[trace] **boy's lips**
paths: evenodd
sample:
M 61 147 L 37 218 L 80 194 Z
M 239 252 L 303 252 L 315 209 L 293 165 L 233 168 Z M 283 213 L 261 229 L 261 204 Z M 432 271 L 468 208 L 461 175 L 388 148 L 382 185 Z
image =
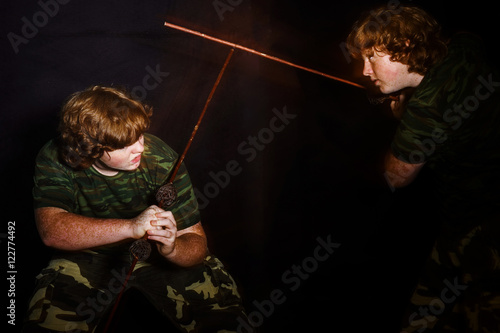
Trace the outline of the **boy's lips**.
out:
M 132 164 L 138 163 L 140 161 L 141 157 L 141 155 L 138 156 L 130 162 L 132 162 Z

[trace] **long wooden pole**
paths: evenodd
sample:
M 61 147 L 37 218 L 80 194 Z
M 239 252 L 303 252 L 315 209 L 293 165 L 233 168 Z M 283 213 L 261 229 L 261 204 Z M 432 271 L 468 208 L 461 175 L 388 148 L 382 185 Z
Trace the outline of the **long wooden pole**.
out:
M 219 73 L 217 78 L 208 97 L 206 101 L 203 109 L 194 128 L 186 146 L 183 152 L 178 160 L 174 169 L 170 176 L 170 180 L 173 181 L 174 178 L 190 147 L 196 133 L 203 118 L 205 114 L 209 104 L 217 88 L 225 70 L 234 52 L 234 48 L 232 48 L 227 56 L 223 66 Z
M 218 75 L 218 76 L 206 101 L 203 109 L 201 113 L 183 152 L 177 161 L 173 172 L 169 175 L 169 179 L 167 184 L 173 182 L 177 172 L 189 149 L 196 133 L 209 105 L 212 98 L 220 82 L 224 72 L 234 52 L 234 48 L 232 48 L 227 56 L 223 66 Z M 124 293 L 129 279 L 139 259 L 137 255 L 133 253 L 134 258 L 131 264 L 131 266 L 123 283 L 114 305 L 109 316 L 104 329 L 103 332 L 107 333 L 110 327 L 112 320 L 117 309 L 120 301 Z M 147 233 L 140 239 L 135 241 L 134 243 L 139 242 L 147 242 Z M 160 202 L 158 206 L 163 207 L 163 202 Z
M 327 78 L 331 79 L 351 85 L 360 88 L 365 89 L 365 87 L 361 85 L 344 79 L 321 72 L 317 70 L 302 66 L 282 59 L 274 56 L 269 55 L 264 53 L 244 46 L 221 39 L 196 31 L 177 25 L 171 23 L 165 22 L 164 25 L 171 28 L 195 35 L 212 41 L 229 46 L 233 48 L 243 50 L 250 53 L 275 61 L 306 71 L 323 76 Z

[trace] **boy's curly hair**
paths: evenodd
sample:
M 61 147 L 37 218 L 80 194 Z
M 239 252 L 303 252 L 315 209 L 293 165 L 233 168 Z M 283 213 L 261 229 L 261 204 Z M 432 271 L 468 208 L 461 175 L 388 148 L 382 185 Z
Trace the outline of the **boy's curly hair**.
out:
M 115 88 L 96 85 L 70 95 L 62 108 L 59 126 L 60 135 L 59 142 L 59 155 L 62 161 L 74 169 L 79 170 L 88 168 L 107 151 L 111 151 L 123 148 L 136 142 L 149 127 L 152 108 L 135 100 L 126 91 Z
M 423 75 L 434 65 L 444 58 L 447 52 L 447 44 L 441 35 L 441 28 L 434 18 L 420 8 L 412 6 L 401 6 L 395 8 L 381 7 L 367 13 L 355 23 L 346 41 L 347 47 L 352 56 L 358 58 L 373 51 L 382 52 L 391 55 L 391 60 L 405 64 L 409 66 L 408 70 Z

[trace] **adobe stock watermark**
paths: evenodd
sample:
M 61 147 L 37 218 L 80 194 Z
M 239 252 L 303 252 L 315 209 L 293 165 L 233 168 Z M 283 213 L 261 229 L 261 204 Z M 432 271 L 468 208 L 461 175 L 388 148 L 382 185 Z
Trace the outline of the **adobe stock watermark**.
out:
M 481 103 L 488 99 L 500 85 L 499 81 L 493 81 L 493 74 L 490 73 L 486 79 L 481 74 L 476 78 L 479 82 L 470 95 L 466 96 L 460 104 L 455 104 L 443 113 L 443 119 L 449 126 L 452 131 L 458 130 L 463 124 L 464 120 L 468 119 L 479 107 Z M 437 128 L 431 133 L 431 137 L 423 140 L 414 139 L 414 142 L 419 148 L 412 151 L 409 156 L 409 163 L 414 164 L 423 163 L 435 152 L 438 145 L 444 143 L 448 138 L 443 129 Z M 391 192 L 396 189 L 391 185 L 392 180 L 398 181 L 403 179 L 410 175 L 411 170 L 402 168 L 400 173 L 396 174 L 388 171 L 383 174 L 391 188 Z
M 163 81 L 167 77 L 171 74 L 168 72 L 162 72 L 160 69 L 160 64 L 157 64 L 154 70 L 151 66 L 147 65 L 144 70 L 148 73 L 142 78 L 142 85 L 138 85 L 133 87 L 130 91 L 131 96 L 135 99 L 142 101 L 146 99 L 148 92 L 156 89 Z
M 295 114 L 289 113 L 285 105 L 281 111 L 276 108 L 272 110 L 274 116 L 270 119 L 267 127 L 260 129 L 256 135 L 249 135 L 246 140 L 242 141 L 237 147 L 237 151 L 239 155 L 244 156 L 247 163 L 251 163 L 257 157 L 258 153 L 264 150 L 275 138 L 276 134 L 282 132 L 291 121 L 298 116 Z M 200 210 L 206 208 L 211 200 L 219 195 L 220 191 L 228 186 L 232 178 L 240 174 L 243 170 L 241 163 L 234 159 L 227 162 L 224 170 L 216 172 L 210 171 L 208 174 L 211 180 L 203 186 L 203 190 L 194 187 L 194 191 L 197 198 Z
M 220 21 L 224 21 L 224 13 L 228 11 L 231 12 L 244 1 L 242 0 L 213 0 L 212 4 L 219 17 Z
M 381 17 L 375 16 L 374 10 L 370 11 L 370 13 L 373 18 L 364 28 L 366 30 L 371 30 L 378 31 L 382 27 L 386 26 L 390 23 L 392 15 L 398 14 L 401 10 L 400 5 L 400 1 L 396 0 L 389 0 L 387 4 L 387 9 L 385 17 Z M 347 46 L 346 42 L 340 42 L 339 46 L 348 64 L 352 62 L 351 56 L 351 52 Z M 361 53 L 362 50 L 360 46 L 351 45 L 350 47 L 354 47 L 356 52 Z
M 38 34 L 40 29 L 46 26 L 51 18 L 55 17 L 59 13 L 60 5 L 67 5 L 71 0 L 41 0 L 37 2 L 40 10 L 34 13 L 30 19 L 24 15 L 21 19 L 22 24 L 21 29 L 21 35 L 11 32 L 6 35 L 16 55 L 19 51 L 19 47 L 23 44 L 25 45 Z
M 88 297 L 77 306 L 75 310 L 77 315 L 85 318 L 84 323 L 68 322 L 65 327 L 65 332 L 70 333 L 78 333 L 82 332 L 81 326 L 91 324 L 95 319 L 100 317 L 110 304 L 115 300 L 116 296 L 120 293 L 127 278 L 128 271 L 127 267 L 123 267 L 121 273 L 114 269 L 110 272 L 113 276 L 109 281 L 105 289 L 99 290 L 95 297 Z M 134 280 L 135 276 L 130 276 L 128 281 Z
M 453 283 L 446 279 L 443 282 L 445 286 L 441 291 L 439 298 L 432 299 L 427 306 L 420 306 L 417 311 L 413 312 L 409 317 L 408 324 L 413 327 L 420 327 L 417 332 L 420 333 L 424 332 L 428 327 L 429 322 L 433 322 L 436 321 L 437 317 L 445 311 L 446 307 L 452 305 L 461 295 L 467 288 L 469 286 L 458 283 L 458 277 L 454 277 Z M 400 333 L 406 333 L 404 330 Z
M 285 287 L 273 289 L 269 294 L 269 298 L 261 301 L 254 300 L 252 303 L 255 309 L 247 314 L 248 322 L 239 316 L 238 321 L 239 325 L 237 329 L 237 333 L 249 333 L 254 332 L 254 328 L 257 328 L 263 325 L 265 318 L 269 318 L 275 312 L 276 306 L 284 304 L 288 299 L 286 293 L 297 291 L 304 281 L 310 278 L 312 274 L 318 270 L 320 263 L 327 261 L 331 256 L 341 245 L 332 241 L 332 236 L 328 235 L 325 239 L 321 237 L 316 237 L 317 245 L 313 251 L 311 256 L 304 258 L 300 264 L 294 264 L 281 275 L 281 280 Z

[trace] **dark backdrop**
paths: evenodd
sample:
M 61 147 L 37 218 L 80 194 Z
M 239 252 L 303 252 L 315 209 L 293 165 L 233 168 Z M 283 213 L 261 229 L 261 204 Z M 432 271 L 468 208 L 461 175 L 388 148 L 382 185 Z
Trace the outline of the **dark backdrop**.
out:
M 212 252 L 219 256 L 237 280 L 252 320 L 263 332 L 316 331 L 328 326 L 330 331 L 374 331 L 397 332 L 401 314 L 422 263 L 431 246 L 437 220 L 426 190 L 426 172 L 410 187 L 393 193 L 385 184 L 378 164 L 396 126 L 387 104 L 371 105 L 364 90 L 236 49 L 185 161 L 199 196 L 202 218 Z M 9 331 L 18 332 L 35 277 L 52 253 L 40 241 L 33 220 L 31 190 L 35 155 L 44 143 L 56 135 L 57 115 L 65 97 L 92 84 L 124 86 L 155 108 L 151 132 L 163 139 L 179 152 L 183 150 L 230 47 L 162 26 L 165 20 L 274 55 L 324 72 L 364 84 L 360 64 L 345 56 L 340 46 L 360 12 L 387 2 L 353 1 L 312 2 L 275 0 L 153 1 L 40 0 L 42 1 L 2 1 L 2 34 L 0 134 L 2 187 L 1 238 L 4 273 L 8 276 L 7 222 L 15 220 L 15 297 L 4 296 L 3 310 L 15 299 L 15 326 L 8 325 Z M 490 49 L 495 43 L 494 7 L 487 2 L 410 1 L 433 13 L 449 33 L 463 29 L 482 34 Z M 138 294 L 126 297 L 115 325 L 116 332 L 153 330 L 159 317 Z M 318 245 L 334 242 L 333 253 L 315 251 Z M 9 283 L 1 293 L 9 294 Z

